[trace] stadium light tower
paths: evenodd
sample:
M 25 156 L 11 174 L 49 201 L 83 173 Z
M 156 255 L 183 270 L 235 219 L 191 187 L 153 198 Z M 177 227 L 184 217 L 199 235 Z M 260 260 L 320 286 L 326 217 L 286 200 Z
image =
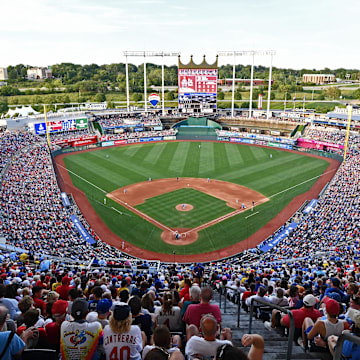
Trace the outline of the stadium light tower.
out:
M 276 52 L 275 50 L 261 50 L 259 51 L 253 50 L 249 51 L 217 51 L 217 55 L 221 56 L 230 57 L 229 56 L 234 58 L 233 70 L 232 99 L 232 107 L 231 116 L 234 117 L 234 103 L 235 81 L 235 74 L 236 56 L 252 56 L 251 76 L 250 85 L 249 115 L 248 118 L 251 119 L 252 109 L 252 105 L 253 83 L 254 61 L 255 55 L 262 56 L 270 56 L 271 58 L 269 76 L 268 96 L 267 111 L 267 119 L 269 119 L 270 107 L 271 78 L 272 74 L 272 59 Z
M 126 70 L 126 81 L 127 103 L 127 108 L 128 112 L 130 109 L 129 86 L 128 63 L 128 57 L 144 57 L 144 100 L 145 112 L 147 112 L 147 96 L 146 61 L 146 57 L 162 57 L 162 115 L 165 116 L 164 97 L 164 57 L 177 57 L 181 52 L 166 52 L 144 51 L 124 51 L 124 55 L 126 59 L 126 64 L 125 62 Z

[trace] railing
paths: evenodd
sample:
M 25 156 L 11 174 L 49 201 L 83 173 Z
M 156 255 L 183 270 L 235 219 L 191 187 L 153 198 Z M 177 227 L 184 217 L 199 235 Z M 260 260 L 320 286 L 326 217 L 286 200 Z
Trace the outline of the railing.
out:
M 221 310 L 221 300 L 222 292 L 221 290 L 224 289 L 224 313 L 226 313 L 226 309 L 227 293 L 227 289 L 229 289 L 237 293 L 238 297 L 237 312 L 237 326 L 239 329 L 240 323 L 240 311 L 241 305 L 240 296 L 240 292 L 239 290 L 229 286 L 225 286 L 220 288 L 219 306 Z
M 360 345 L 360 337 L 353 335 L 347 332 L 344 332 L 338 339 L 335 350 L 333 358 L 333 360 L 336 360 L 341 359 L 343 346 L 345 340 L 351 341 L 352 342 L 358 345 Z
M 295 327 L 294 318 L 292 312 L 289 310 L 274 304 L 272 304 L 260 299 L 252 299 L 251 302 L 250 310 L 249 327 L 249 334 L 251 334 L 252 330 L 252 322 L 254 309 L 254 302 L 261 304 L 272 309 L 276 309 L 283 313 L 285 313 L 289 315 L 290 325 L 288 336 L 288 343 L 287 354 L 286 359 L 289 360 L 291 359 L 293 343 L 294 339 Z

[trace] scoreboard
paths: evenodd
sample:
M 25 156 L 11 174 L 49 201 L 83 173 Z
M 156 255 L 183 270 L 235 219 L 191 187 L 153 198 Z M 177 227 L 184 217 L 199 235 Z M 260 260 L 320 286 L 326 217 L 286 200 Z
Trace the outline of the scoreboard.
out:
M 183 113 L 195 114 L 198 113 L 215 113 L 217 105 L 217 86 L 218 68 L 178 68 L 178 91 L 179 111 Z

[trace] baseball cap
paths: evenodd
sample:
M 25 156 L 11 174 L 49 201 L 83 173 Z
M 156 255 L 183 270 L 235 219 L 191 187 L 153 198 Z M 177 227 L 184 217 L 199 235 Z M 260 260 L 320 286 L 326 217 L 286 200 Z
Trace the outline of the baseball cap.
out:
M 116 305 L 114 309 L 113 314 L 114 318 L 119 321 L 127 319 L 130 313 L 130 306 L 125 303 L 121 303 L 117 305 Z
M 334 300 L 338 302 L 341 302 L 341 295 L 335 292 L 331 292 L 326 295 L 329 298 Z
M 303 304 L 306 306 L 314 306 L 316 303 L 316 299 L 313 295 L 309 294 L 305 296 L 303 300 Z
M 104 298 L 105 299 L 101 299 L 97 304 L 97 309 L 96 307 L 97 312 L 103 314 L 107 313 L 110 309 L 112 305 L 112 300 Z
M 331 280 L 332 284 L 337 287 L 341 286 L 340 285 L 340 280 L 338 278 L 334 277 L 332 277 Z
M 60 316 L 67 313 L 68 302 L 64 300 L 57 300 L 53 305 L 51 311 L 53 316 Z
M 338 315 L 340 311 L 340 307 L 339 303 L 335 300 L 330 298 L 326 298 L 326 296 L 323 300 L 323 304 L 324 302 L 326 306 L 326 312 L 330 315 Z
M 353 322 L 354 322 L 357 327 L 360 327 L 360 311 L 358 310 L 352 309 L 354 308 L 349 308 L 348 313 L 348 315 Z
M 71 280 L 72 279 L 67 276 L 64 276 L 62 279 L 62 283 L 65 284 L 71 283 L 70 282 Z
M 86 315 L 88 311 L 88 301 L 82 298 L 78 298 L 73 301 L 71 308 L 71 315 L 73 316 L 75 320 L 79 320 L 84 318 Z

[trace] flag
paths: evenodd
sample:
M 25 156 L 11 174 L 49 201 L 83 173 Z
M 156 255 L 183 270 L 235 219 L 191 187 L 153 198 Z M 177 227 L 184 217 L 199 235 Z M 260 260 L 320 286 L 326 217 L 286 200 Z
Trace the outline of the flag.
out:
M 296 96 L 293 97 L 293 102 L 297 101 L 296 100 Z

